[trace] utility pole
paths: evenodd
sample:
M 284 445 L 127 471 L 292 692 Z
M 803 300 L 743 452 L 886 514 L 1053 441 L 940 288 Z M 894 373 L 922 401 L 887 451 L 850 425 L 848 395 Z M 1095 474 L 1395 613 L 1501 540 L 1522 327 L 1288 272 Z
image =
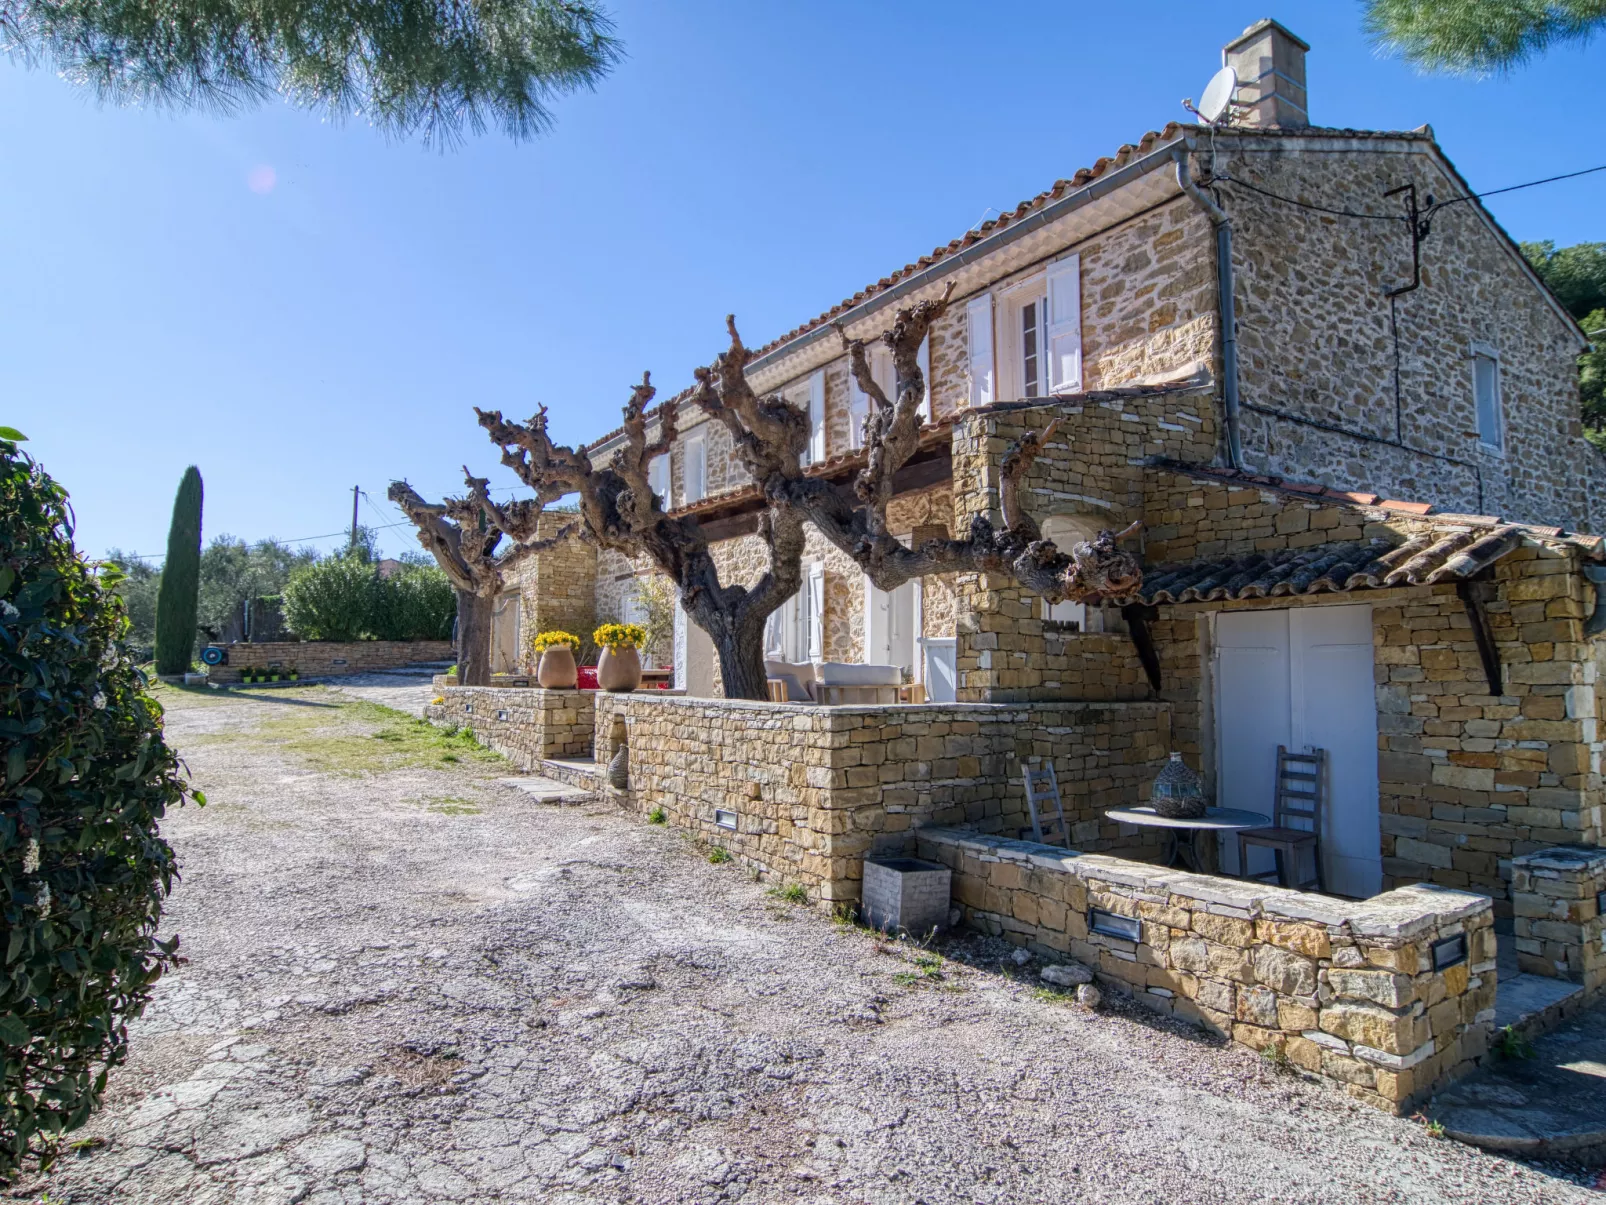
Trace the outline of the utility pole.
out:
M 351 528 L 348 548 L 348 552 L 355 550 L 357 546 L 359 515 L 359 502 L 360 486 L 354 484 L 353 491 L 353 502 Z

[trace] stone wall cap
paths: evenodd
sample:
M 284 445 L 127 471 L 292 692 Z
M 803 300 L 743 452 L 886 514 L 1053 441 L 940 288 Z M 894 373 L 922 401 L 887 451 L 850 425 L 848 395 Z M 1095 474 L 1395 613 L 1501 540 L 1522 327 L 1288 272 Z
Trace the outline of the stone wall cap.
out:
M 1550 870 L 1591 874 L 1606 870 L 1606 849 L 1586 846 L 1558 846 L 1535 851 L 1514 857 L 1512 861 L 1513 868 Z

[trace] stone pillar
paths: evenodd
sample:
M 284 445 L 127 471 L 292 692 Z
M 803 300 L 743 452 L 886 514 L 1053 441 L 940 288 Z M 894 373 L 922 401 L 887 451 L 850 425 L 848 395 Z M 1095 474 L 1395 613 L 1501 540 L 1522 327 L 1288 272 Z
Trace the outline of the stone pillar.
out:
M 1559 846 L 1518 856 L 1512 861 L 1512 889 L 1517 952 L 1520 971 L 1578 982 L 1591 992 L 1606 982 L 1606 922 L 1601 915 L 1600 898 L 1606 891 L 1606 849 L 1581 846 Z

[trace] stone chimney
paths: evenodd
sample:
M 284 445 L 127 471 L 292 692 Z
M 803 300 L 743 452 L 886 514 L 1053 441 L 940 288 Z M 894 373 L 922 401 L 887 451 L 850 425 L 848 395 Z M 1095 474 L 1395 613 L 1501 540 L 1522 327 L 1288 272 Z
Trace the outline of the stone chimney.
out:
M 1305 57 L 1310 47 L 1275 20 L 1262 19 L 1222 49 L 1223 65 L 1234 68 L 1238 81 L 1235 102 L 1245 113 L 1238 121 L 1248 127 L 1291 129 L 1308 127 Z

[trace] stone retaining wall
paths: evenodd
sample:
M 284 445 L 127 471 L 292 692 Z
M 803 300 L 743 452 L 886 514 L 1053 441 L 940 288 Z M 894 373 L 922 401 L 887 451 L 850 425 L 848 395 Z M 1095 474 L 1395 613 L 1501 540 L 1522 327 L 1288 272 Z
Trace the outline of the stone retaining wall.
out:
M 1583 983 L 1587 995 L 1606 985 L 1606 921 L 1601 912 L 1601 895 L 1606 892 L 1606 850 L 1586 847 L 1559 847 L 1535 852 L 1512 859 L 1512 874 L 1515 938 L 1520 971 Z
M 596 760 L 607 761 L 622 741 L 629 746 L 630 804 L 642 812 L 662 807 L 669 822 L 724 847 L 753 869 L 806 885 L 816 897 L 831 902 L 858 901 L 865 854 L 913 853 L 913 830 L 924 824 L 967 824 L 986 831 L 1014 833 L 1029 824 L 1019 775 L 1022 759 L 1052 757 L 1075 841 L 1105 848 L 1121 838 L 1117 825 L 1102 818 L 1103 808 L 1138 803 L 1168 751 L 1170 708 L 1156 703 L 1066 703 L 1025 706 L 952 705 L 824 707 L 634 694 L 598 697 Z
M 1341 1084 L 1352 1095 L 1375 1106 L 1400 1113 L 1442 1083 L 1466 1074 L 1484 1054 L 1493 1019 L 1496 978 L 1492 906 L 1485 896 L 1424 885 L 1404 887 L 1360 903 L 1164 868 L 1107 856 L 1077 853 L 965 831 L 932 827 L 918 832 L 918 856 L 948 865 L 966 923 L 1047 955 L 1071 955 L 1152 1008 L 1192 1020 L 1255 1049 L 1280 1051 L 1291 1063 Z M 1464 955 L 1443 970 L 1434 970 L 1434 943 L 1464 941 Z M 1103 914 L 1136 922 L 1135 941 L 1108 931 L 1121 923 Z
M 432 722 L 469 727 L 481 743 L 509 758 L 525 770 L 536 769 L 542 759 L 559 757 L 582 758 L 592 754 L 596 691 L 529 688 L 463 687 L 447 686 L 439 693 L 444 702 L 426 707 L 426 715 Z
M 401 667 L 418 662 L 452 661 L 455 655 L 451 641 L 361 641 L 355 642 L 288 641 L 263 643 L 238 643 L 226 645 L 229 664 L 207 668 L 212 683 L 239 683 L 243 667 L 294 669 L 304 678 L 348 675 Z

